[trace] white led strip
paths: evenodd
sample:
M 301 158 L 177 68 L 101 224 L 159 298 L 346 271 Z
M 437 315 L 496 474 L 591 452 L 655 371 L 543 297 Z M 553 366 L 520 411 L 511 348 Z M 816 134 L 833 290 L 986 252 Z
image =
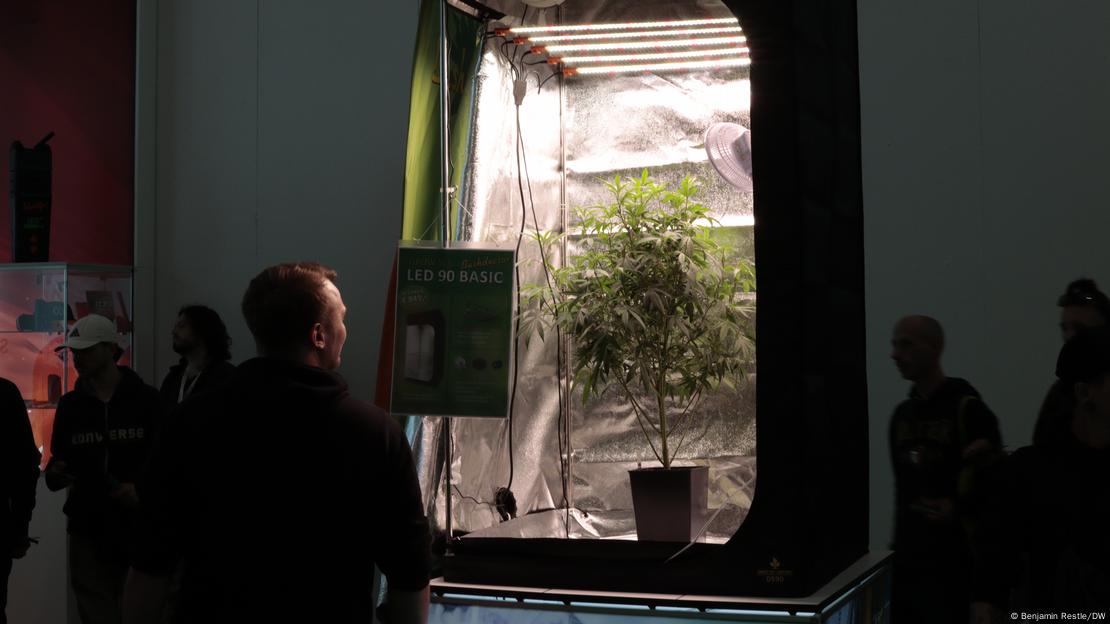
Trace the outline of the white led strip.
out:
M 714 59 L 713 60 L 639 64 L 581 67 L 568 69 L 567 73 L 580 75 L 595 74 L 603 74 L 648 71 L 662 71 L 676 69 L 709 69 L 727 67 L 740 67 L 750 65 L 751 61 L 747 58 Z
M 551 35 L 528 37 L 529 42 L 542 43 L 560 41 L 575 41 L 632 38 L 665 37 L 683 35 L 704 35 L 715 34 L 722 35 L 726 33 L 739 33 L 744 31 L 738 26 L 733 27 L 695 29 L 657 30 L 610 33 L 597 33 L 562 35 Z
M 736 18 L 720 18 L 714 19 L 629 23 L 603 24 L 593 24 L 550 26 L 522 27 L 511 28 L 510 33 L 519 34 L 554 32 L 569 32 L 661 28 L 720 25 L 725 24 L 736 25 L 740 24 Z
M 673 59 L 680 59 L 701 58 L 719 56 L 740 56 L 748 53 L 749 49 L 745 47 L 732 47 L 730 48 L 686 51 L 620 55 L 586 56 L 579 56 L 559 57 L 558 60 L 565 65 L 570 65 L 582 63 L 612 63 L 649 61 Z
M 665 48 L 695 47 L 719 45 L 739 44 L 747 41 L 745 36 L 731 37 L 654 41 L 635 41 L 616 43 L 577 44 L 542 46 L 549 53 L 554 54 L 559 52 L 607 50 L 627 50 Z

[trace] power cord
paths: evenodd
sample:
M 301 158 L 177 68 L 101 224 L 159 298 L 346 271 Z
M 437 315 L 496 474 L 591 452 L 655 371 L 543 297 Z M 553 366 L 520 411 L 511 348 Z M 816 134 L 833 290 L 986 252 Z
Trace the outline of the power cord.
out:
M 512 517 L 515 517 L 516 502 L 511 490 L 515 475 L 514 446 L 514 416 L 519 374 L 519 349 L 517 345 L 513 345 L 513 370 L 508 417 L 508 433 L 509 477 L 507 485 L 497 490 L 496 496 L 502 503 L 503 508 L 507 510 L 511 507 L 513 511 Z M 516 294 L 514 328 L 514 336 L 519 338 L 521 304 L 519 259 L 526 221 L 526 207 L 523 203 L 523 191 L 522 194 L 522 220 L 515 248 L 518 261 L 514 268 L 514 273 L 517 285 Z M 515 64 L 515 51 L 513 58 L 509 58 L 504 52 L 502 47 L 502 55 L 508 63 L 514 80 L 514 97 L 517 97 L 517 109 L 519 113 L 519 104 L 524 94 L 516 95 L 519 73 Z M 520 147 L 518 142 L 516 149 L 518 168 L 518 184 L 520 177 Z
M 513 80 L 513 93 L 516 110 L 517 139 L 515 148 L 517 164 L 518 190 L 522 206 L 521 223 L 516 244 L 518 264 L 513 268 L 517 285 L 515 319 L 515 335 L 519 336 L 521 304 L 519 256 L 527 221 L 527 213 L 530 206 L 535 229 L 539 232 L 539 224 L 534 204 L 534 197 L 528 172 L 524 142 L 521 130 L 520 108 L 527 92 L 527 75 L 523 71 L 523 65 L 536 65 L 544 62 L 525 63 L 524 59 L 532 50 L 522 50 L 519 59 L 515 49 L 510 56 L 506 51 L 506 46 L 513 44 L 510 39 L 498 45 L 498 52 L 508 66 Z M 516 517 L 517 503 L 511 488 L 515 479 L 514 417 L 519 375 L 519 349 L 514 345 L 514 362 L 508 418 L 508 437 L 509 477 L 507 485 L 496 490 L 494 503 L 481 503 L 495 507 L 503 521 Z M 564 399 L 564 390 L 561 382 L 558 386 L 558 423 L 559 459 L 563 506 L 566 510 L 564 521 L 564 530 L 569 538 L 569 505 L 566 449 L 570 446 L 565 430 Z M 546 252 L 541 245 L 540 254 L 546 281 L 554 296 L 554 283 L 548 268 Z M 563 371 L 562 335 L 561 330 L 556 325 L 557 353 L 557 371 Z M 559 72 L 555 69 L 550 77 L 539 83 L 539 89 Z M 525 179 L 528 187 L 528 201 L 525 200 L 524 187 Z M 522 25 L 527 14 L 527 6 L 521 20 Z
M 563 507 L 565 508 L 564 527 L 565 534 L 569 537 L 569 516 L 570 506 L 568 492 L 568 469 L 570 440 L 566 435 L 565 427 L 564 390 L 562 383 L 557 383 L 558 399 L 558 424 L 559 459 Z M 525 206 L 523 180 L 527 180 L 528 192 L 528 206 L 530 207 L 535 231 L 540 232 L 540 226 L 534 204 L 534 198 L 527 164 L 525 143 L 523 137 L 519 105 L 516 109 L 518 187 L 523 209 Z M 539 249 L 546 283 L 552 294 L 552 298 L 556 297 L 554 281 L 549 271 L 547 254 L 545 249 L 541 243 Z M 561 328 L 555 323 L 556 337 L 557 375 L 561 374 L 563 367 L 562 334 Z M 556 303 L 552 301 L 551 308 L 554 313 Z M 524 227 L 522 223 L 520 236 L 522 239 Z M 521 161 L 523 161 L 523 175 L 521 175 Z M 519 292 L 519 273 L 518 275 L 518 294 Z M 518 320 L 519 318 L 519 299 L 518 301 Z M 527 215 L 521 216 L 526 221 Z M 520 241 L 518 237 L 518 250 Z
M 480 500 L 474 497 L 463 494 L 457 484 L 452 484 L 452 486 L 461 498 L 474 502 L 475 504 L 487 506 L 493 508 L 498 514 L 502 522 L 516 517 L 517 507 L 515 498 L 507 488 L 499 488 L 495 494 L 495 503 Z
M 514 446 L 513 433 L 514 415 L 519 373 L 519 349 L 513 344 L 513 370 L 508 417 L 508 434 L 509 478 L 506 486 L 497 490 L 495 496 L 505 510 L 512 509 L 511 517 L 515 517 L 516 502 L 511 490 L 515 475 Z M 505 45 L 512 42 L 508 40 L 498 48 L 502 57 L 508 64 L 514 83 L 514 93 L 519 113 L 519 106 L 524 94 L 517 95 L 517 84 L 521 82 L 519 78 L 520 72 L 516 65 L 516 50 L 511 57 L 505 53 Z M 514 336 L 519 336 L 521 302 L 519 261 L 513 269 L 517 285 L 514 327 Z M 525 207 L 522 199 L 522 221 L 516 245 L 516 254 L 518 259 L 523 238 L 526 219 Z M 517 145 L 518 181 L 520 176 L 519 168 L 520 150 Z M 527 14 L 527 5 L 521 19 L 522 25 Z

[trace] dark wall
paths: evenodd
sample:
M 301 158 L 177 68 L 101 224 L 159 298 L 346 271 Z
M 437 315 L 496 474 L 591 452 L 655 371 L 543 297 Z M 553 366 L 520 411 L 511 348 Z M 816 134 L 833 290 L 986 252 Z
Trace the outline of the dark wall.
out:
M 0 223 L 0 263 L 11 260 L 11 219 L 9 205 L 9 146 L 15 139 L 30 147 L 51 131 L 57 134 L 51 142 L 54 166 L 50 261 L 132 264 L 135 37 L 135 0 L 57 0 L 41 1 L 7 0 L 0 2 L 0 167 L 3 213 Z

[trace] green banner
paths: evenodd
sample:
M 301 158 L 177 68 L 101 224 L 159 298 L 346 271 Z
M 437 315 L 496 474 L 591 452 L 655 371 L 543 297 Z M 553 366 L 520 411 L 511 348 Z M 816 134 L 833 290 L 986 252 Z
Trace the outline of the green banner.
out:
M 401 239 L 406 240 L 440 240 L 441 199 L 439 194 L 442 156 L 440 141 L 439 11 L 442 0 L 423 0 L 421 4 L 411 83 L 410 107 L 405 166 L 404 198 Z M 447 5 L 446 23 L 448 48 L 449 130 L 450 184 L 461 190 L 468 156 L 467 150 L 471 129 L 474 81 L 483 45 L 487 24 Z M 454 230 L 458 209 L 457 202 L 452 207 L 450 230 Z
M 461 248 L 400 247 L 398 258 L 391 411 L 400 415 L 507 417 L 510 377 L 512 370 L 513 318 L 515 251 Z

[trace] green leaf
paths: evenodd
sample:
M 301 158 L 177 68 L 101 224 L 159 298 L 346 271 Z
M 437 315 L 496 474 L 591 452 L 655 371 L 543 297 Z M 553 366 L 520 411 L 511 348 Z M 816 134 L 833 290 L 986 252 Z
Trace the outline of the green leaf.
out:
M 695 179 L 687 176 L 672 189 L 660 184 L 644 169 L 638 178 L 615 177 L 603 182 L 610 195 L 609 203 L 573 209 L 582 234 L 569 241 L 575 253 L 560 267 L 551 269 L 554 289 L 544 284 L 521 286 L 522 298 L 528 301 L 527 316 L 522 315 L 522 335 L 526 329 L 542 336 L 547 323 L 559 325 L 572 340 L 571 377 L 584 402 L 592 401 L 610 391 L 618 391 L 632 404 L 635 391 L 656 413 L 662 404 L 665 418 L 676 402 L 703 395 L 720 386 L 733 388 L 754 356 L 754 326 L 751 302 L 738 294 L 755 290 L 755 269 L 749 261 L 737 258 L 711 235 L 706 207 L 694 199 L 701 192 Z M 536 232 L 534 238 L 542 248 L 556 244 L 561 236 L 548 232 Z

